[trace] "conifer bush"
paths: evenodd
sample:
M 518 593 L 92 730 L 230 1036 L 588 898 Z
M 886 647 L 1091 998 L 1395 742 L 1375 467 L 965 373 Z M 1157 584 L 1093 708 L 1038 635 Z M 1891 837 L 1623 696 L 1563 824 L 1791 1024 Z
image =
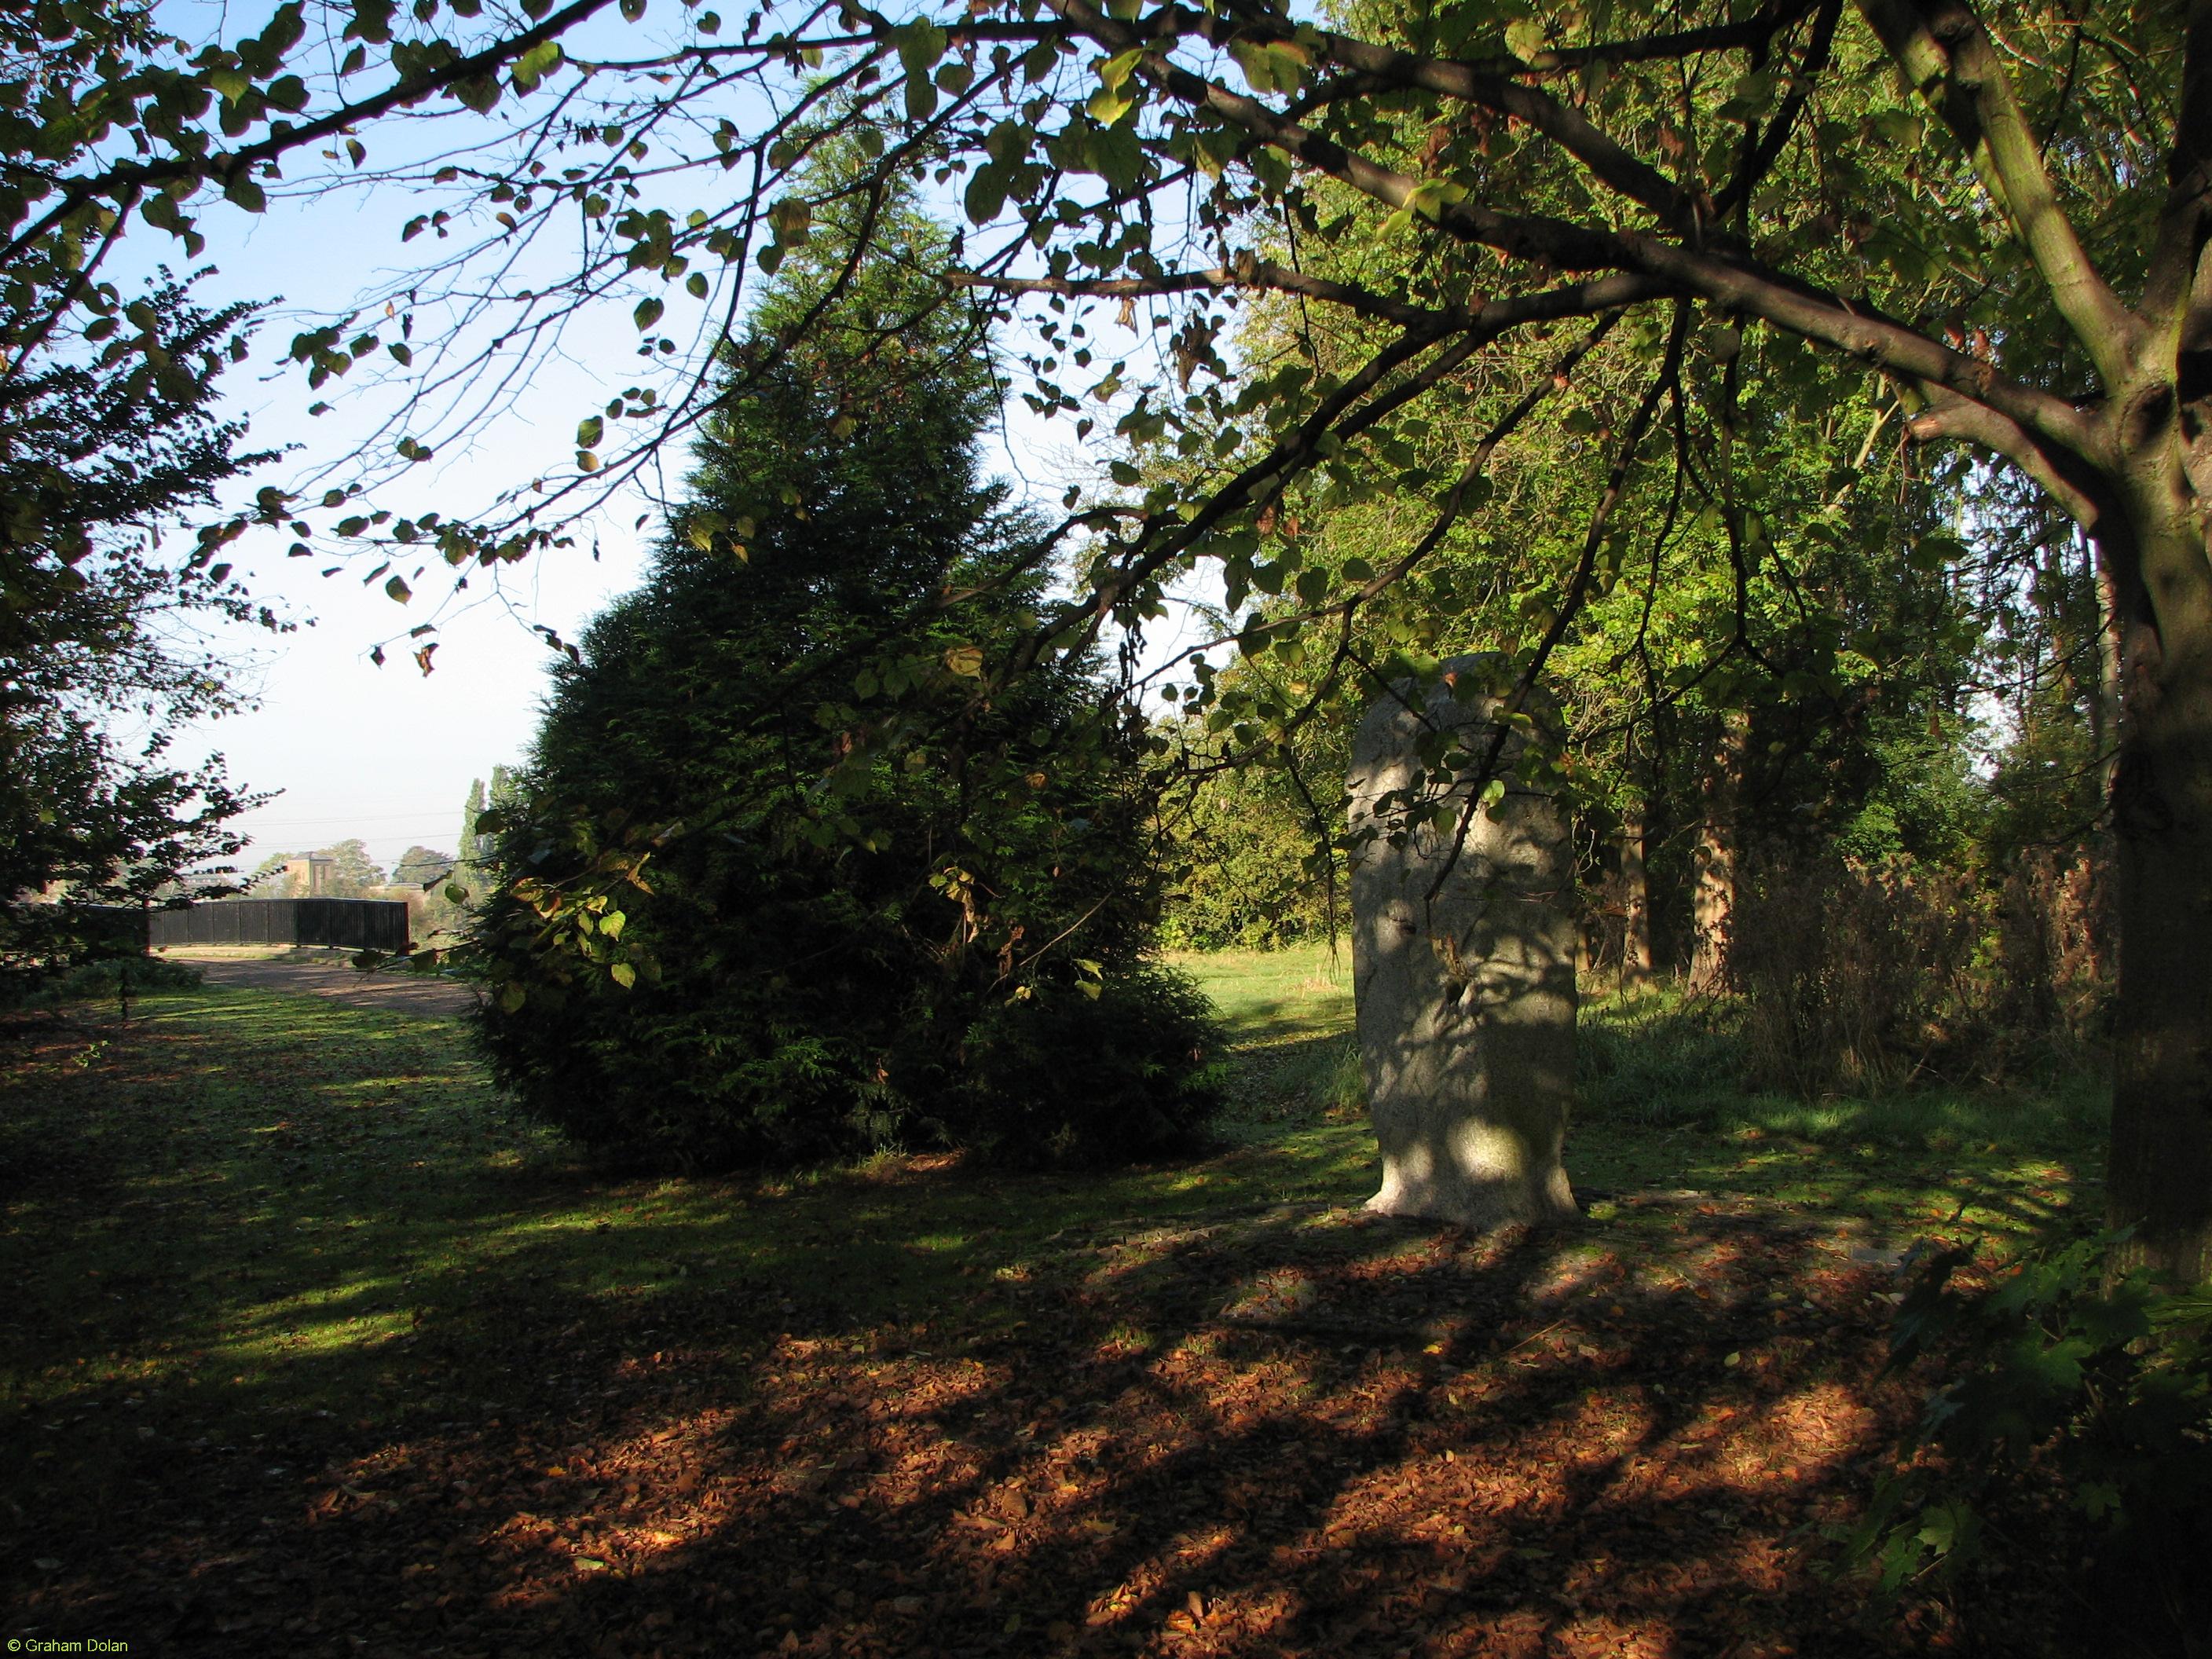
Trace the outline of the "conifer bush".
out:
M 942 256 L 940 233 L 907 204 L 858 203 L 784 268 L 726 357 L 723 391 L 646 585 L 594 622 L 555 678 L 544 725 L 512 804 L 491 816 L 500 888 L 479 911 L 470 945 L 492 988 L 480 1035 L 497 1075 L 525 1108 L 586 1141 L 657 1164 L 706 1168 L 796 1162 L 923 1145 L 969 1146 L 1006 1158 L 1112 1160 L 1188 1142 L 1212 1109 L 1211 1023 L 1195 991 L 1149 958 L 1159 890 L 1140 722 L 1108 704 L 1085 655 L 1065 653 L 1002 676 L 1001 661 L 1031 630 L 1049 572 L 1032 565 L 1037 527 L 981 475 L 976 444 L 998 408 L 984 326 L 911 275 Z M 834 318 L 792 348 L 797 317 Z

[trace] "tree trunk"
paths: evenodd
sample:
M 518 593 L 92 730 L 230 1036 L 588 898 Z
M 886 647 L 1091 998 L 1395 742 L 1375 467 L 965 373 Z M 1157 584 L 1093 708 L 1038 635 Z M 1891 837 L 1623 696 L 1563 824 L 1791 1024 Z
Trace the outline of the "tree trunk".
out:
M 1643 809 L 1637 805 L 1623 814 L 1620 840 L 1620 866 L 1623 914 L 1620 982 L 1624 990 L 1641 987 L 1650 981 L 1652 964 L 1649 894 L 1645 860 L 1645 831 Z
M 2095 646 L 2097 655 L 2099 680 L 2091 705 L 2092 738 L 2102 791 L 2100 799 L 2111 802 L 2116 783 L 2118 735 L 2121 727 L 2120 619 L 2110 574 L 2093 555 L 2094 592 L 2098 609 Z
M 2202 521 L 2173 491 L 2148 512 L 2133 513 L 2136 548 L 2105 549 L 2123 609 L 2122 716 L 2113 808 L 2118 859 L 2120 954 L 2108 1198 L 2111 1222 L 2134 1231 L 2113 1267 L 2152 1266 L 2193 1285 L 2212 1278 L 2212 574 Z
M 1699 992 L 1718 991 L 1725 983 L 1729 939 L 1735 896 L 1739 848 L 1737 825 L 1750 717 L 1740 709 L 1726 714 L 1711 764 L 1704 781 L 1704 815 L 1692 856 L 1693 879 L 1692 908 L 1694 941 L 1690 984 Z

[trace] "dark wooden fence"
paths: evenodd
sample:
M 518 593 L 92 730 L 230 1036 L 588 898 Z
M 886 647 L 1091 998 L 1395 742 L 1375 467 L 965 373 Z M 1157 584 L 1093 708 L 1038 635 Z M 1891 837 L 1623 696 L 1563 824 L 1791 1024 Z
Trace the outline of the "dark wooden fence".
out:
M 196 903 L 184 909 L 156 909 L 149 913 L 149 944 L 154 946 L 254 944 L 319 945 L 399 951 L 406 949 L 409 939 L 409 907 L 402 901 L 322 898 L 221 900 Z

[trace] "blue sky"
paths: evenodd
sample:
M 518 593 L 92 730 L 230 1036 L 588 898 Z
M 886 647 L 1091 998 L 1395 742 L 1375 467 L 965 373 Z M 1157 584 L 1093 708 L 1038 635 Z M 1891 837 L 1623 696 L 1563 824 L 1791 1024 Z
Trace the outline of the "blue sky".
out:
M 244 862 L 358 835 L 387 866 L 411 843 L 452 849 L 470 781 L 524 756 L 535 726 L 549 651 L 533 624 L 571 636 L 613 597 L 635 585 L 653 526 L 647 501 L 633 494 L 596 514 L 583 546 L 542 553 L 491 578 L 479 573 L 457 604 L 434 564 L 403 610 L 359 566 L 325 576 L 329 560 L 286 558 L 284 537 L 249 538 L 234 561 L 253 593 L 303 626 L 278 639 L 253 629 L 224 629 L 219 645 L 259 698 L 257 708 L 187 733 L 177 754 L 224 753 L 233 781 L 282 794 L 240 822 L 255 840 Z M 343 313 L 407 274 L 430 242 L 400 243 L 402 225 L 430 203 L 400 190 L 331 190 L 299 167 L 258 216 L 203 197 L 196 210 L 208 249 L 187 267 L 176 244 L 138 228 L 108 270 L 127 288 L 164 260 L 179 270 L 213 267 L 196 290 L 203 301 L 270 301 L 250 360 L 222 380 L 226 413 L 249 421 L 252 447 L 287 447 L 288 457 L 248 483 L 323 487 L 322 473 L 371 438 L 399 403 L 402 387 L 357 374 L 337 390 L 309 391 L 301 368 L 281 362 L 294 332 Z M 400 511 L 469 511 L 538 472 L 570 465 L 577 420 L 645 376 L 627 312 L 635 294 L 612 299 L 535 365 L 526 392 L 377 498 Z M 1081 453 L 1066 423 L 1042 427 L 1017 405 L 995 450 L 996 467 L 1025 491 L 1053 498 L 1103 458 Z M 370 660 L 371 647 L 433 617 L 438 624 L 434 672 L 419 674 L 402 642 L 387 643 L 384 666 Z M 406 148 L 454 141 L 447 126 L 428 124 L 366 134 L 380 164 Z M 682 337 L 706 311 L 671 288 L 665 330 Z M 511 285 L 554 278 L 526 264 L 499 279 Z M 335 407 L 312 417 L 310 405 L 326 398 Z

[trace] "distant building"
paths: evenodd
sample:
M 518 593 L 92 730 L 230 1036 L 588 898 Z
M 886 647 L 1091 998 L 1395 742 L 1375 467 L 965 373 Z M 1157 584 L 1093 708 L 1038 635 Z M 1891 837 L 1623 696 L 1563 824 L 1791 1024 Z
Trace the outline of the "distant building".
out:
M 309 897 L 326 896 L 335 881 L 337 862 L 335 858 L 311 854 L 288 860 L 283 867 L 286 896 Z

